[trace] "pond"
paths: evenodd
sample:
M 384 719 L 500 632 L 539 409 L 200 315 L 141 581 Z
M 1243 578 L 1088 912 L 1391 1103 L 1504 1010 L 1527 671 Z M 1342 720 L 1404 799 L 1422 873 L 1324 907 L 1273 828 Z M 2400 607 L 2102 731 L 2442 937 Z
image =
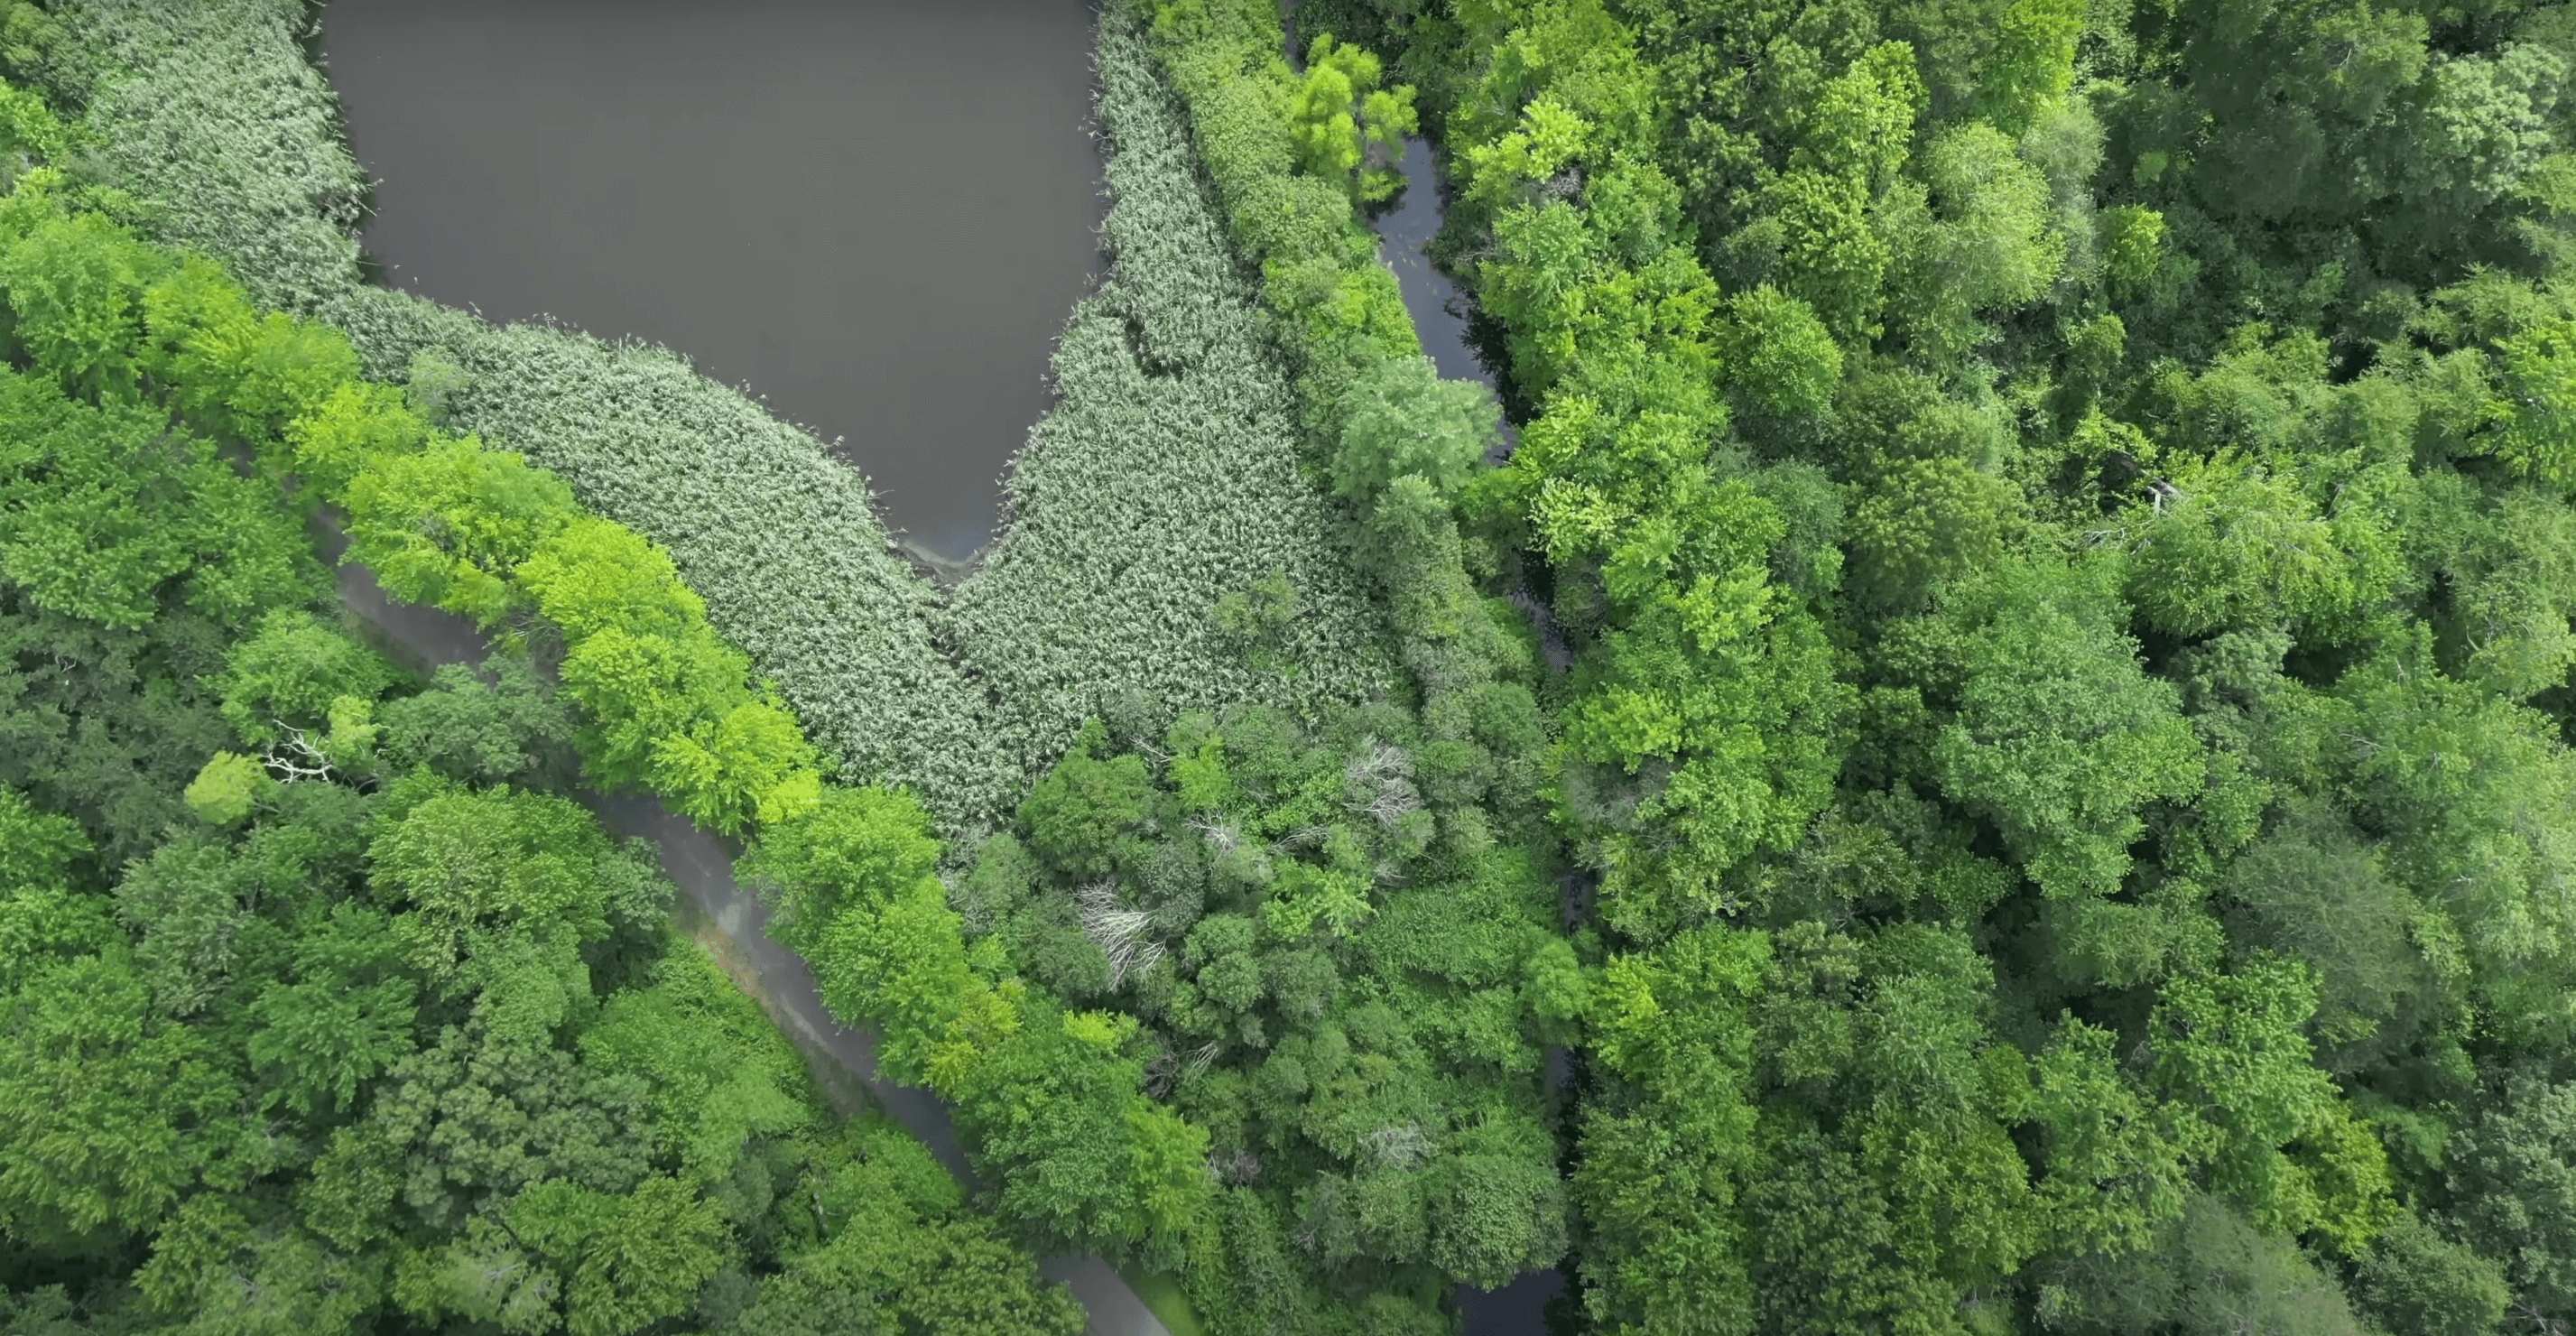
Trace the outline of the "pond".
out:
M 930 553 L 962 559 L 992 537 L 1002 472 L 1050 401 L 1044 378 L 1054 340 L 1097 266 L 1094 232 L 1103 212 L 1101 162 L 1088 132 L 1092 11 L 1083 0 L 446 0 L 332 0 L 324 12 L 324 51 L 357 157 L 377 186 L 364 246 L 391 284 L 507 322 L 546 315 L 595 334 L 664 343 L 819 435 L 873 482 L 888 520 Z

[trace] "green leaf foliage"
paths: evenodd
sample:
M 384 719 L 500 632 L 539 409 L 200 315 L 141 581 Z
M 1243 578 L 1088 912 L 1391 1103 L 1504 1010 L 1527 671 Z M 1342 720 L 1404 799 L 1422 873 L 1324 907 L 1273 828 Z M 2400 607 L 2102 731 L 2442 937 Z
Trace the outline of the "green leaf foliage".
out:
M 2565 1073 L 2563 927 L 2539 885 L 2557 875 L 2567 703 L 2561 542 L 2569 26 L 2554 6 L 2416 7 L 1555 0 L 1485 5 L 1324 0 L 1314 20 L 1363 37 L 1416 92 L 1454 191 L 1437 251 L 1471 292 L 1521 448 L 1455 494 L 1484 587 L 1543 605 L 1569 653 L 1548 774 L 1557 829 L 1598 877 L 1575 1172 L 1581 1309 L 1601 1331 L 2480 1330 L 2568 1321 L 2525 1179 L 2550 1153 L 2501 1151 Z
M 1012 472 L 1009 534 L 945 607 L 892 557 L 860 484 L 808 439 L 662 353 L 479 320 L 357 285 L 350 231 L 363 193 L 289 5 L 82 0 L 10 14 L 0 59 L 84 111 L 64 128 L 0 98 L 20 151 L 81 139 L 151 236 L 218 257 L 262 305 L 55 200 L 92 188 L 26 171 L 0 254 L 12 325 L 0 779 L 79 821 L 90 853 L 40 839 L 0 924 L 14 999 L 12 1245 L 64 1259 L 154 1238 L 135 1298 L 10 1298 L 34 1322 L 95 1301 L 322 1326 L 353 1304 L 518 1331 L 660 1322 L 766 1330 L 1066 1327 L 1062 1303 L 999 1280 L 998 1245 L 893 1152 L 795 1171 L 779 1091 L 671 1034 L 609 915 L 550 909 L 579 839 L 517 815 L 566 730 L 501 680 L 345 687 L 272 610 L 311 605 L 314 573 L 213 463 L 235 442 L 329 500 L 405 589 L 551 647 L 589 765 L 739 832 L 837 1011 L 880 1028 L 889 1072 L 945 1095 L 1010 1227 L 1175 1275 L 1212 1331 L 1437 1330 L 1441 1291 L 1572 1258 L 1574 1321 L 1599 1332 L 2469 1332 L 2576 1322 L 2567 1262 L 2571 621 L 2576 29 L 2558 4 L 2077 4 L 2062 0 L 1306 0 L 1299 69 L 1267 0 L 1121 0 L 1102 19 L 1114 266 L 1057 351 L 1063 399 Z M 1449 178 L 1439 260 L 1464 283 L 1495 392 L 1432 378 L 1364 219 L 1416 127 Z M 527 884 L 459 874 L 456 989 L 405 954 L 430 899 L 363 891 L 378 830 L 455 831 L 468 804 Z M 193 1148 L 120 1167 L 95 1125 Z M 187 823 L 186 783 L 218 750 L 249 746 Z M 353 889 L 289 939 L 278 932 L 322 883 Z M 1499 403 L 1519 448 L 1485 467 Z M 634 1238 L 639 1199 L 673 1227 Z
M 711 824 L 784 819 L 817 803 L 812 750 L 655 547 L 581 513 L 550 477 L 424 428 L 400 402 L 354 390 L 347 343 L 325 329 L 252 310 L 219 269 L 146 248 L 34 169 L 0 208 L 0 258 L 16 257 L 6 296 L 57 332 L 9 349 L 28 420 L 7 503 L 33 517 L 0 577 L 10 687 L 0 703 L 12 787 L 0 789 L 0 1274 L 11 1322 L 78 1320 L 97 1330 L 363 1331 L 455 1321 L 616 1336 L 684 1318 L 730 1326 L 786 1275 L 822 1276 L 826 1296 L 878 1302 L 824 1255 L 899 1257 L 900 1282 L 865 1330 L 971 1315 L 977 1330 L 1065 1332 L 1076 1311 L 992 1225 L 918 1183 L 928 1153 L 885 1125 L 845 1135 L 782 1037 L 704 952 L 661 926 L 673 891 L 645 847 L 615 843 L 569 798 L 492 782 L 556 783 L 552 752 L 577 744 L 594 765 L 656 785 Z M 276 476 L 235 466 L 245 456 L 343 499 L 380 475 L 378 528 L 357 542 L 502 581 L 514 630 L 560 637 L 568 708 L 522 659 L 441 674 L 426 693 L 324 614 L 308 539 Z M 583 651 L 609 637 L 702 667 L 676 687 L 569 671 Z M 864 1156 L 918 1167 L 875 1179 L 823 1181 Z M 441 491 L 395 466 L 428 456 L 466 485 Z M 73 591 L 58 568 L 94 561 L 113 578 Z M 160 419 L 159 438 L 139 449 L 121 414 Z

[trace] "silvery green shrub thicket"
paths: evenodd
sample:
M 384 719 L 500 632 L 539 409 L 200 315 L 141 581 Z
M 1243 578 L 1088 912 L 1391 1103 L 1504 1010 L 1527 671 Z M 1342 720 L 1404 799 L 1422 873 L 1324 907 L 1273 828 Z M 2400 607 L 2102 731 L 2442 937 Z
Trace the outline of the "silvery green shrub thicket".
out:
M 343 295 L 357 280 L 357 230 L 364 211 L 367 180 L 341 141 L 336 104 L 324 76 L 305 60 L 298 41 L 313 22 L 303 0 L 192 0 L 182 5 L 149 0 L 79 0 L 52 7 L 68 28 L 47 71 L 57 94 L 84 100 L 93 142 L 88 168 L 135 195 L 143 229 L 163 242 L 202 252 L 224 264 L 260 306 L 310 313 Z
M 1221 225 L 1199 179 L 1183 123 L 1140 41 L 1121 24 L 1102 34 L 1100 119 L 1112 145 L 1107 245 L 1114 262 L 1103 288 L 1076 308 L 1053 363 L 1060 403 L 1035 429 L 1008 482 L 1009 527 L 982 572 L 959 589 L 949 616 L 962 663 L 1001 700 L 1002 726 L 1014 760 L 1034 773 L 1062 753 L 1085 715 L 1142 698 L 1166 722 L 1182 711 L 1253 702 L 1285 705 L 1311 717 L 1326 704 L 1378 693 L 1391 679 L 1379 620 L 1346 557 L 1335 512 L 1300 471 L 1290 387 L 1262 336 L 1250 286 L 1234 271 Z M 1226 596 L 1277 588 L 1283 576 L 1292 603 L 1269 628 L 1228 628 L 1213 606 Z
M 310 19 L 299 0 L 83 0 L 64 9 L 79 67 L 65 82 L 95 81 L 87 109 L 94 169 L 135 196 L 137 220 L 150 235 L 223 261 L 260 304 L 313 313 L 349 331 L 371 377 L 398 380 L 423 349 L 439 349 L 466 373 L 465 387 L 446 404 L 449 427 L 482 435 L 565 477 L 586 507 L 663 543 L 726 637 L 745 648 L 848 777 L 908 785 L 952 828 L 1011 800 L 1017 778 L 991 743 L 978 692 L 935 649 L 925 614 L 937 597 L 891 548 L 864 481 L 812 438 L 663 349 L 611 343 L 545 324 L 496 328 L 469 314 L 361 283 L 354 237 L 365 182 L 341 140 L 332 92 L 298 46 Z
M 1311 710 L 1384 687 L 1388 673 L 1362 589 L 1335 548 L 1331 513 L 1297 472 L 1288 388 L 1266 352 L 1174 115 L 1140 82 L 1119 126 L 1110 282 L 1076 312 L 1054 366 L 1063 403 L 1033 434 L 1010 483 L 1011 532 L 950 610 L 892 549 L 862 479 L 813 439 L 670 353 L 537 323 L 496 328 L 470 314 L 361 283 L 354 240 L 366 183 L 340 138 L 333 93 L 298 45 L 311 20 L 298 0 L 80 0 L 63 8 L 74 62 L 60 80 L 87 97 L 95 170 L 131 193 L 146 233 L 222 260 L 261 304 L 314 313 L 349 332 L 371 377 L 400 379 L 424 350 L 440 351 L 466 374 L 445 407 L 450 428 L 477 433 L 565 477 L 586 507 L 662 542 L 723 633 L 749 652 L 848 778 L 909 786 L 951 833 L 985 826 L 1068 741 L 1082 717 L 1114 698 L 1160 700 L 1168 711 L 1260 700 Z M 1209 614 L 1222 596 L 1283 575 L 1297 607 L 1280 642 L 1247 656 Z M 934 628 L 957 648 L 943 658 Z
M 494 328 L 466 314 L 391 290 L 358 287 L 328 311 L 383 374 L 393 374 L 426 349 L 446 352 L 464 373 L 464 387 L 446 405 L 451 425 L 521 451 L 565 478 L 588 508 L 647 534 L 672 551 L 686 581 L 707 601 L 710 619 L 772 679 L 818 745 L 843 759 L 842 778 L 908 786 L 952 829 L 1011 799 L 1015 780 L 993 743 L 980 695 L 933 646 L 928 616 L 938 597 L 892 550 L 860 477 L 799 431 L 664 350 L 608 343 L 575 331 L 535 324 Z

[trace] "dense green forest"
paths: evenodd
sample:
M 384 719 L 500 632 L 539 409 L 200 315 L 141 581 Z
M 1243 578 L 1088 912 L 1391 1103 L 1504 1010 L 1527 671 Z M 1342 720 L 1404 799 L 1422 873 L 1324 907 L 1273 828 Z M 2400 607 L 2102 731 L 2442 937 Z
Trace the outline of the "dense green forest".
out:
M 2555 1333 L 2576 1320 L 2576 275 L 2576 6 L 2487 0 L 1303 0 L 1113 0 L 1096 50 L 1111 267 L 1057 347 L 1057 402 L 1009 478 L 1010 527 L 983 571 L 944 597 L 892 559 L 863 480 L 677 358 L 544 325 L 503 327 L 362 283 L 350 234 L 361 195 L 295 0 L 20 0 L 0 26 L 9 194 L 0 204 L 0 1050 L 0 1307 L 10 1330 L 1071 1331 L 1081 1317 L 1029 1257 L 1095 1251 L 1222 1336 L 1453 1331 L 1455 1289 L 1563 1267 L 1559 1328 L 1608 1333 Z M 884 1072 L 944 1099 L 978 1174 L 971 1195 L 881 1117 L 834 1109 L 785 1040 L 667 915 L 671 886 L 575 796 L 639 789 L 730 838 L 835 1012 L 876 1032 Z M 1368 226 L 1417 132 L 1443 175 L 1441 260 L 1464 284 L 1495 389 L 1434 375 Z M 405 671 L 339 611 L 314 538 L 328 522 L 394 597 L 473 617 L 497 647 L 481 670 Z
M 2072 2 L 1314 4 L 1300 19 L 1374 47 L 1414 88 L 1458 189 L 1443 237 L 1525 429 L 1512 463 L 1471 482 L 1459 508 L 1489 570 L 1540 587 L 1577 655 L 1559 713 L 1553 807 L 1575 858 L 1600 877 L 1572 1184 L 1586 1319 L 1616 1330 L 2554 1331 L 2568 1321 L 2569 855 L 2570 475 L 2565 457 L 2572 13 L 2560 4 Z
M 573 781 L 650 785 L 717 830 L 816 804 L 810 748 L 642 537 L 578 511 L 560 480 L 429 424 L 421 390 L 362 385 L 339 334 L 254 309 L 215 265 L 149 247 L 109 216 L 128 203 L 30 158 L 71 158 L 75 145 L 41 104 L 11 90 L 3 108 L 19 170 L 0 212 L 8 364 L 0 378 L 0 621 L 8 650 L 0 755 L 0 1312 L 8 1331 L 314 1332 L 401 1326 L 601 1334 L 713 1324 L 744 1332 L 1078 1331 L 1080 1311 L 978 1213 L 927 1150 L 875 1113 L 838 1114 L 760 1007 L 667 920 L 673 891 L 649 845 L 611 839 L 566 790 Z M 483 666 L 405 673 L 340 613 L 307 516 L 325 502 L 396 596 L 475 614 L 504 633 Z

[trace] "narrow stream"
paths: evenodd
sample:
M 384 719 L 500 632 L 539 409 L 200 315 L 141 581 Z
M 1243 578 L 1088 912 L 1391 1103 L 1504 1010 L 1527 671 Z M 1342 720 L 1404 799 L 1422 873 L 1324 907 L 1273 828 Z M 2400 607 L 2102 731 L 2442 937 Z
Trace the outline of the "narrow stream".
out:
M 1371 223 L 1380 240 L 1379 257 L 1396 275 L 1402 297 L 1425 351 L 1442 377 L 1478 381 L 1491 387 L 1494 378 L 1467 342 L 1468 300 L 1453 278 L 1434 267 L 1423 252 L 1442 225 L 1443 204 L 1432 146 L 1418 137 L 1409 139 L 1400 165 L 1407 183 L 1396 207 L 1382 213 Z M 1526 1272 L 1499 1290 L 1461 1289 L 1456 1296 L 1465 1317 L 1466 1336 L 1542 1336 L 1546 1331 L 1544 1307 L 1563 1291 L 1563 1275 L 1555 1270 Z M 1547 627 L 1543 608 L 1527 603 L 1548 642 L 1550 664 L 1561 670 L 1560 647 Z M 1501 437 L 1487 457 L 1497 462 L 1517 444 L 1517 430 L 1506 420 Z M 1550 1052 L 1551 1086 L 1563 1083 L 1563 1055 Z

